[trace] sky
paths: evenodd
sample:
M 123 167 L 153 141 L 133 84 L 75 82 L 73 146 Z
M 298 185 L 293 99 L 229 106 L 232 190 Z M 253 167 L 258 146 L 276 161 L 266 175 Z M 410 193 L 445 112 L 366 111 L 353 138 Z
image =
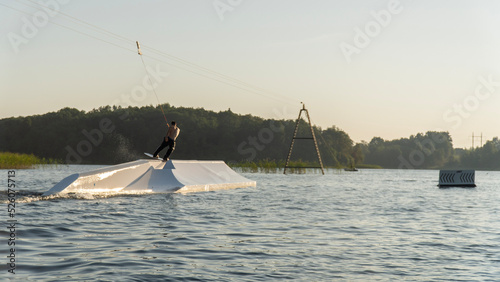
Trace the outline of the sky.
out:
M 429 131 L 450 131 L 455 147 L 472 147 L 472 136 L 483 136 L 483 142 L 500 135 L 500 121 L 497 117 L 500 101 L 500 2 L 492 0 L 467 1 L 463 0 L 348 0 L 342 1 L 320 0 L 310 1 L 288 0 L 165 0 L 151 1 L 111 0 L 106 1 L 82 0 L 0 0 L 0 118 L 34 115 L 71 107 L 86 111 L 106 105 L 139 106 L 167 103 L 179 107 L 193 107 L 216 111 L 231 110 L 236 113 L 279 119 L 296 119 L 303 101 L 309 111 L 313 123 L 324 129 L 334 126 L 343 130 L 356 142 L 369 141 L 374 137 L 391 140 Z M 138 55 L 135 41 L 140 41 L 142 57 Z M 481 140 L 475 137 L 475 145 L 480 145 Z

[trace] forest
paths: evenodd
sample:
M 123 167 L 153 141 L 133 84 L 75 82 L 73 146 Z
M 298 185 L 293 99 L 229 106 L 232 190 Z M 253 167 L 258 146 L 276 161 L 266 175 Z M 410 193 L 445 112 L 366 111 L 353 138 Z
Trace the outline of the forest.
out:
M 114 164 L 144 158 L 143 152 L 152 152 L 159 146 L 167 130 L 165 120 L 158 106 L 128 107 L 105 106 L 87 112 L 72 108 L 64 108 L 56 112 L 30 116 L 0 119 L 0 152 L 31 154 L 41 158 L 58 160 L 63 163 L 74 164 Z M 286 159 L 295 127 L 296 120 L 264 119 L 256 116 L 236 114 L 229 110 L 216 112 L 198 108 L 175 107 L 165 103 L 163 107 L 169 121 L 176 121 L 181 130 L 172 159 L 223 160 L 230 163 L 241 163 L 272 162 L 283 164 Z M 451 137 L 448 132 L 426 132 L 395 140 L 385 140 L 376 136 L 369 142 L 354 143 L 347 133 L 333 125 L 325 129 L 315 126 L 313 128 L 324 165 L 330 167 L 374 167 L 408 169 L 466 168 L 496 170 L 500 169 L 500 141 L 497 137 L 486 143 L 483 147 L 472 150 L 454 149 Z M 292 160 L 314 165 L 318 163 L 313 141 L 309 139 L 296 139 L 294 145 Z M 311 130 L 303 119 L 298 128 L 298 137 L 311 137 Z

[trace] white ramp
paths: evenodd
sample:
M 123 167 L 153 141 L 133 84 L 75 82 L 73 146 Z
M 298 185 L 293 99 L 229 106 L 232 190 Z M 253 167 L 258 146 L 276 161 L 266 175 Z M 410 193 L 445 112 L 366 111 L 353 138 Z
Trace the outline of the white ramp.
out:
M 46 196 L 58 193 L 92 193 L 115 192 L 131 192 L 135 191 L 163 193 L 174 192 L 185 192 L 208 191 L 223 189 L 227 189 L 256 186 L 256 182 L 248 179 L 235 172 L 222 161 L 205 161 L 171 160 L 167 162 L 163 162 L 156 160 L 142 160 L 135 161 L 107 167 L 88 172 L 70 175 L 42 195 Z

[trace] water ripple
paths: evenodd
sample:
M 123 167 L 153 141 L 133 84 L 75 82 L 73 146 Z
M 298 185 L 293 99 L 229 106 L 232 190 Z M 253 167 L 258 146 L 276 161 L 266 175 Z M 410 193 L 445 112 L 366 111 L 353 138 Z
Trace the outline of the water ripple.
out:
M 19 197 L 17 242 L 19 267 L 15 278 L 21 281 L 265 281 L 273 280 L 324 281 L 396 281 L 400 280 L 421 281 L 454 281 L 495 280 L 500 276 L 500 224 L 496 216 L 500 211 L 500 194 L 495 193 L 500 181 L 500 172 L 477 173 L 478 188 L 474 189 L 438 189 L 435 185 L 437 171 L 412 171 L 366 170 L 359 174 L 329 173 L 324 176 L 299 175 L 251 174 L 245 175 L 259 183 L 256 188 L 187 194 L 95 195 L 71 195 L 44 198 L 40 195 L 53 184 L 55 170 L 33 170 L 32 179 L 26 182 L 38 186 L 28 187 Z M 81 166 L 63 168 L 65 174 Z M 0 230 L 0 236 L 10 236 L 6 230 Z M 5 247 L 0 252 L 4 256 L 7 252 Z M 6 272 L 5 263 L 0 270 Z

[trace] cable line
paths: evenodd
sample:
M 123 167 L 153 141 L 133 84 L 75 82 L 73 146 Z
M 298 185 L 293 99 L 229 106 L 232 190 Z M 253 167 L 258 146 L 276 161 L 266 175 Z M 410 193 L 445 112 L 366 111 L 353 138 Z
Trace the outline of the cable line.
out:
M 279 100 L 278 98 L 267 96 L 266 95 L 256 91 L 239 86 L 230 82 L 229 82 L 215 78 L 209 76 L 192 70 L 187 69 L 187 68 L 176 65 L 170 62 L 165 61 L 148 55 L 144 55 L 142 56 L 148 57 L 152 59 L 172 66 L 176 68 L 184 70 L 198 75 L 218 82 L 237 88 L 254 94 L 262 96 L 269 99 L 272 99 L 279 102 L 284 102 L 283 100 Z M 287 101 L 285 103 L 292 104 L 291 102 Z
M 144 49 L 150 49 L 155 53 L 168 58 L 179 62 L 188 65 L 195 67 L 202 70 L 203 71 L 213 74 L 222 78 L 244 86 L 250 88 L 252 88 L 260 92 L 262 92 L 273 95 L 273 96 L 277 96 L 283 99 L 284 98 L 287 100 L 291 100 L 290 97 L 285 96 L 280 94 L 273 93 L 261 88 L 257 87 L 235 78 L 226 75 L 221 73 L 190 62 L 178 57 L 169 54 L 153 48 L 145 46 Z
M 52 9 L 48 6 L 45 5 L 41 3 L 38 3 L 32 0 L 24 0 L 34 4 L 38 6 L 29 5 L 20 1 L 21 0 L 16 0 L 20 3 L 26 6 L 38 9 L 40 6 L 44 8 L 48 9 L 70 19 L 72 21 L 78 24 L 80 23 L 84 25 L 86 25 L 91 28 L 98 32 L 105 34 L 110 35 L 116 38 L 116 39 L 124 41 L 128 43 L 133 40 L 124 37 L 118 34 L 109 31 L 92 24 L 72 16 L 59 10 Z
M 138 41 L 136 41 L 137 49 L 137 51 L 140 57 L 144 67 L 146 73 L 150 84 L 153 91 L 155 95 L 158 102 L 158 104 L 161 110 L 165 121 L 168 127 L 168 122 L 162 105 L 155 90 L 155 88 L 153 85 L 150 75 L 148 71 L 141 52 L 140 45 Z
M 259 95 L 266 98 L 293 105 L 299 101 L 281 94 L 273 93 L 262 88 L 257 87 L 243 81 L 188 61 L 178 57 L 145 45 L 142 45 L 143 49 L 149 50 L 156 55 L 175 62 L 175 64 L 149 55 L 143 55 L 152 59 L 192 73 L 242 90 L 248 92 Z M 79 19 L 61 11 L 52 8 L 44 4 L 36 2 L 32 0 L 23 0 L 32 4 L 17 0 L 17 2 L 28 7 L 40 9 L 40 7 L 56 12 L 81 28 L 85 28 L 104 36 L 125 43 L 130 47 L 130 43 L 135 41 L 87 22 Z M 103 39 L 90 34 L 62 24 L 49 20 L 48 22 L 75 32 L 92 38 L 109 44 L 128 51 L 135 52 L 127 47 L 124 47 L 108 40 Z M 0 3 L 3 6 L 22 13 L 30 15 L 30 13 Z M 141 54 L 141 60 L 144 60 Z
M 61 24 L 55 22 L 51 20 L 48 20 L 50 23 L 69 30 L 92 38 L 109 44 L 119 48 L 124 49 L 128 51 L 134 52 L 136 51 L 131 50 L 128 48 L 121 46 L 109 41 L 99 38 L 84 32 L 75 29 Z M 16 11 L 27 15 L 31 15 L 31 13 L 8 6 L 2 3 L 0 3 L 0 5 L 5 7 Z

